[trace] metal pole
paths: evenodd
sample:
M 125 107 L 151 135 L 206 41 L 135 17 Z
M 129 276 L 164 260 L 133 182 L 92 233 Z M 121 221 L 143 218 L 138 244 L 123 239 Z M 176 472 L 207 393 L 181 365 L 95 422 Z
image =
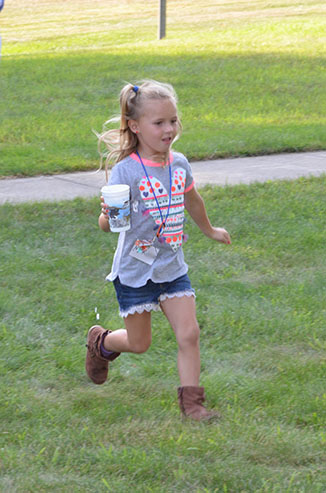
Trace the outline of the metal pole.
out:
M 158 35 L 159 39 L 161 39 L 165 37 L 166 33 L 166 0 L 160 0 L 159 13 L 159 30 Z

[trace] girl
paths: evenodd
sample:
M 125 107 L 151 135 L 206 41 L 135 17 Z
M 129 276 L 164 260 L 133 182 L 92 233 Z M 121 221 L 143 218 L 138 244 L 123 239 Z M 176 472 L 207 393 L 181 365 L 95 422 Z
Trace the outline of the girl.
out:
M 178 368 L 180 380 L 178 399 L 182 414 L 198 421 L 220 416 L 217 411 L 208 411 L 204 406 L 204 388 L 199 386 L 200 368 L 199 329 L 196 317 L 194 292 L 187 274 L 188 268 L 183 258 L 182 243 L 186 237 L 183 233 L 184 207 L 204 234 L 215 241 L 227 244 L 231 243 L 229 235 L 225 229 L 213 227 L 208 219 L 204 203 L 195 187 L 189 163 L 181 153 L 171 152 L 171 146 L 181 130 L 181 124 L 178 117 L 176 95 L 171 85 L 148 80 L 137 86 L 127 84 L 120 93 L 120 129 L 104 132 L 99 139 L 99 144 L 104 143 L 109 150 L 106 161 L 106 172 L 108 161 L 114 157 L 116 163 L 110 177 L 109 184 L 129 184 L 131 193 L 131 230 L 120 233 L 111 271 L 107 279 L 114 283 L 121 314 L 124 320 L 124 328 L 113 332 L 96 325 L 89 330 L 87 341 L 86 370 L 88 375 L 95 384 L 103 384 L 107 378 L 109 361 L 113 361 L 121 352 L 144 353 L 151 345 L 151 311 L 161 309 L 175 332 L 178 348 Z M 102 198 L 102 211 L 99 217 L 99 226 L 104 232 L 109 232 L 108 210 Z

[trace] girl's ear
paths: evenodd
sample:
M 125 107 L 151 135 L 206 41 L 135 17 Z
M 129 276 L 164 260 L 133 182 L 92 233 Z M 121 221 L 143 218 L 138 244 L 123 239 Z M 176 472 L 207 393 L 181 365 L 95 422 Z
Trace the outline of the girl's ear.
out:
M 138 123 L 136 120 L 128 120 L 128 125 L 131 131 L 136 134 L 139 132 Z

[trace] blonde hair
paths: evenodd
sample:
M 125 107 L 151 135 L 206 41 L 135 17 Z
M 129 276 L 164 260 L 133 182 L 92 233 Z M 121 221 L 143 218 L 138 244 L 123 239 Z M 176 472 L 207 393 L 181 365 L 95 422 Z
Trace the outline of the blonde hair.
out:
M 120 93 L 120 115 L 105 122 L 102 134 L 97 134 L 98 138 L 98 148 L 101 158 L 100 170 L 102 168 L 104 159 L 106 174 L 111 163 L 113 165 L 137 150 L 138 144 L 138 137 L 129 127 L 128 120 L 138 120 L 142 115 L 142 108 L 145 101 L 161 99 L 170 99 L 177 105 L 177 96 L 173 88 L 170 84 L 158 82 L 153 80 L 145 80 L 140 83 L 139 86 L 128 83 L 123 88 Z M 107 130 L 106 127 L 116 122 L 120 122 L 120 128 Z M 178 125 L 179 129 L 177 138 L 181 131 L 181 123 L 178 118 Z M 104 145 L 104 153 L 102 150 Z

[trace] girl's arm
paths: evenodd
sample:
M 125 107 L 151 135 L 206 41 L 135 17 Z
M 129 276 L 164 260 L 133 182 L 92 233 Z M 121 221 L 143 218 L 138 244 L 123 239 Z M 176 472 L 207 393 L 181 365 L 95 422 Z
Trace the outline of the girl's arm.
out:
M 103 197 L 101 197 L 101 203 L 102 211 L 99 217 L 98 222 L 100 228 L 105 232 L 109 232 L 110 230 L 110 229 L 107 212 L 106 205 L 105 205 Z
M 212 239 L 226 244 L 230 244 L 231 242 L 229 234 L 224 228 L 216 228 L 212 226 L 208 218 L 204 202 L 202 198 L 195 188 L 194 186 L 191 190 L 185 193 L 185 207 L 194 221 L 203 233 L 207 236 Z

